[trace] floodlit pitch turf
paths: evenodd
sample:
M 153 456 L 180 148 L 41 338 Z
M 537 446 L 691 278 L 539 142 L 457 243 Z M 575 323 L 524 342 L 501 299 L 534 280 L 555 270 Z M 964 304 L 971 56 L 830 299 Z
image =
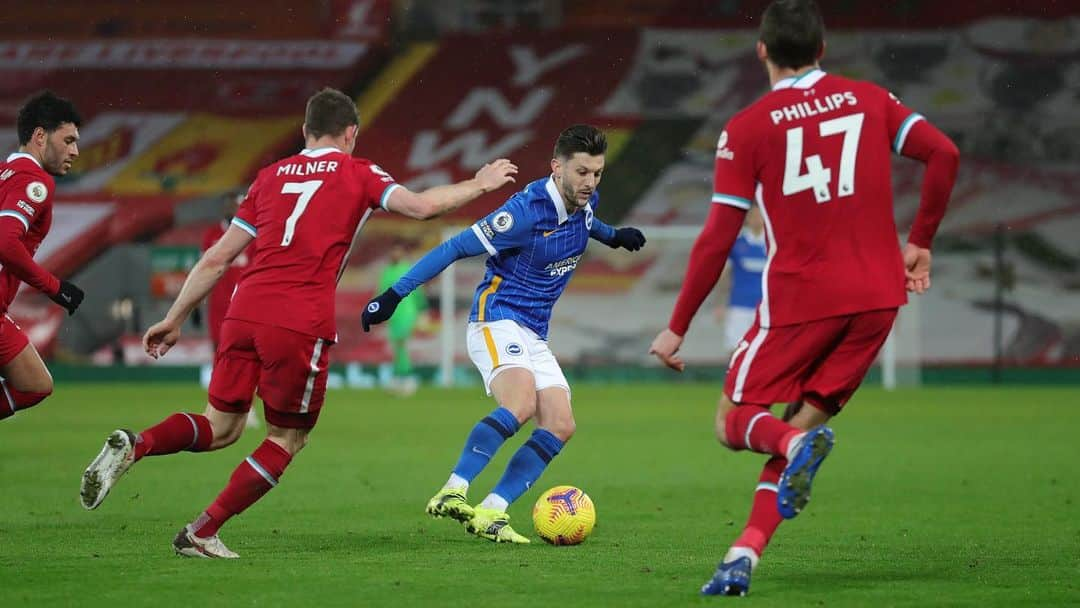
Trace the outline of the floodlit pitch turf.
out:
M 76 499 L 80 474 L 110 431 L 122 425 L 138 430 L 179 409 L 201 411 L 204 395 L 195 385 L 151 384 L 109 386 L 64 384 L 44 405 L 0 424 L 0 606 L 239 606 L 471 605 L 678 606 L 736 602 L 750 606 L 1058 606 L 1080 601 L 1080 442 L 1080 392 L 1076 389 L 932 389 L 889 394 L 866 388 L 835 423 L 838 445 L 820 473 L 808 511 L 782 526 L 754 579 L 749 599 L 701 598 L 696 593 L 743 524 L 763 456 L 725 451 L 712 438 L 715 387 L 698 385 L 578 386 L 575 396 L 579 433 L 532 491 L 510 509 L 514 526 L 535 540 L 529 547 L 495 545 L 468 535 L 454 522 L 426 518 L 424 503 L 443 482 L 471 425 L 493 407 L 477 390 L 427 390 L 406 401 L 372 391 L 334 391 L 310 444 L 267 497 L 223 529 L 222 539 L 243 558 L 232 562 L 175 558 L 169 544 L 176 531 L 214 498 L 232 470 L 262 438 L 251 431 L 236 445 L 221 452 L 149 458 L 135 466 L 96 512 L 84 512 Z M 578 547 L 548 547 L 532 533 L 530 509 L 540 490 L 556 484 L 576 484 L 590 493 L 598 508 L 598 525 L 588 542 Z M 480 501 L 526 432 L 511 440 L 476 483 L 470 498 Z

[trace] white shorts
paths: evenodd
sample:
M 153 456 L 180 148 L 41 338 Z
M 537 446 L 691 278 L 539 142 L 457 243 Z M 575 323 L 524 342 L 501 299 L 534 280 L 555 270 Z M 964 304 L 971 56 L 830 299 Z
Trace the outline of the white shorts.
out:
M 556 359 L 545 341 L 534 332 L 509 319 L 490 322 L 470 322 L 467 329 L 467 347 L 470 358 L 481 374 L 487 394 L 491 395 L 491 383 L 498 374 L 507 369 L 516 368 L 526 369 L 533 374 L 537 391 L 552 387 L 560 387 L 570 392 L 568 383 Z
M 756 312 L 756 308 L 736 307 L 729 307 L 725 310 L 724 317 L 724 335 L 726 352 L 731 353 L 736 349 L 748 331 L 754 323 Z

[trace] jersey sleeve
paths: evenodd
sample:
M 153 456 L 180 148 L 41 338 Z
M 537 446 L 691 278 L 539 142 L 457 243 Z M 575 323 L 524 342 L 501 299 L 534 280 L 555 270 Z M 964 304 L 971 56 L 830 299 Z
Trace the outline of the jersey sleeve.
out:
M 0 219 L 10 218 L 21 226 L 20 234 L 25 234 L 38 216 L 45 213 L 47 206 L 51 205 L 50 194 L 47 185 L 30 174 L 22 173 L 10 177 L 13 181 L 0 203 Z
M 251 185 L 245 197 L 239 206 L 236 213 L 231 221 L 231 224 L 237 226 L 250 234 L 253 238 L 257 236 L 257 204 L 259 193 L 261 189 L 261 173 Z
M 924 120 L 923 116 L 915 112 L 906 106 L 891 92 L 887 92 L 885 116 L 889 136 L 892 142 L 892 151 L 897 154 L 902 154 L 909 135 L 913 126 L 917 123 Z
M 718 140 L 715 162 L 712 202 L 731 206 L 744 210 L 749 210 L 754 196 L 756 178 L 753 160 L 753 140 L 744 122 L 732 119 L 728 124 Z
M 489 255 L 495 256 L 501 251 L 511 249 L 525 245 L 531 237 L 534 224 L 536 220 L 523 197 L 515 196 L 486 217 L 477 222 L 470 228 Z
M 368 162 L 357 163 L 357 178 L 361 181 L 366 198 L 363 202 L 368 207 L 372 209 L 381 208 L 388 211 L 387 204 L 390 194 L 396 189 L 401 187 L 389 173 L 376 164 Z

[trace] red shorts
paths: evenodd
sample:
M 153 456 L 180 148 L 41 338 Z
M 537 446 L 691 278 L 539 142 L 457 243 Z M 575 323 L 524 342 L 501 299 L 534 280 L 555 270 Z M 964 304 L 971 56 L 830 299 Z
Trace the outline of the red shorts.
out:
M 6 365 L 14 359 L 29 343 L 28 339 L 21 329 L 6 313 L 0 316 L 0 366 Z
M 831 415 L 837 414 L 861 383 L 887 337 L 897 314 L 897 309 L 885 309 L 823 319 L 801 324 L 761 329 L 757 319 L 733 355 L 726 378 L 724 392 L 732 402 L 769 406 L 773 404 L 802 400 Z
M 209 404 L 222 412 L 245 413 L 249 410 L 255 390 L 263 401 L 266 421 L 278 427 L 310 429 L 315 426 L 325 397 L 329 350 L 333 343 L 323 339 L 275 326 L 227 318 L 221 326 L 221 342 L 217 350 L 209 390 Z

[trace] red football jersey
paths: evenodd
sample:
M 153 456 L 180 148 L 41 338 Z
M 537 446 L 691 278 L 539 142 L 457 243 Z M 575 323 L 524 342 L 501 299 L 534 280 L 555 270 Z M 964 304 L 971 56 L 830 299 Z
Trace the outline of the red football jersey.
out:
M 23 225 L 24 231 L 20 240 L 30 256 L 34 255 L 51 227 L 54 184 L 54 178 L 44 170 L 31 155 L 23 153 L 16 153 L 8 156 L 6 162 L 0 163 L 0 218 L 8 217 L 18 221 Z M 7 268 L 1 268 L 0 273 L 0 314 L 5 313 L 16 295 L 21 281 Z M 53 282 L 57 279 L 48 276 Z
M 789 325 L 838 315 L 899 306 L 906 303 L 903 262 L 894 218 L 891 179 L 891 152 L 901 153 L 911 126 L 922 119 L 880 86 L 814 71 L 776 83 L 772 91 L 733 117 L 719 139 L 715 163 L 713 202 L 748 209 L 753 199 L 759 204 L 766 228 L 768 255 L 762 278 L 763 297 L 759 309 L 761 327 Z
M 240 254 L 226 270 L 209 295 L 207 303 L 207 321 L 209 332 L 212 342 L 216 345 L 219 341 L 220 327 L 225 318 L 226 313 L 234 291 L 242 275 L 254 257 L 255 247 L 255 242 L 253 242 Z M 208 228 L 204 234 L 201 248 L 204 252 L 216 243 L 224 234 L 230 223 L 223 221 Z
M 255 236 L 255 258 L 241 279 L 225 317 L 273 325 L 332 341 L 336 339 L 334 302 L 337 275 L 356 229 L 367 210 L 385 206 L 390 193 L 399 186 L 390 175 L 369 160 L 354 158 L 334 148 L 323 148 L 301 152 L 270 165 L 260 171 L 231 223 Z

